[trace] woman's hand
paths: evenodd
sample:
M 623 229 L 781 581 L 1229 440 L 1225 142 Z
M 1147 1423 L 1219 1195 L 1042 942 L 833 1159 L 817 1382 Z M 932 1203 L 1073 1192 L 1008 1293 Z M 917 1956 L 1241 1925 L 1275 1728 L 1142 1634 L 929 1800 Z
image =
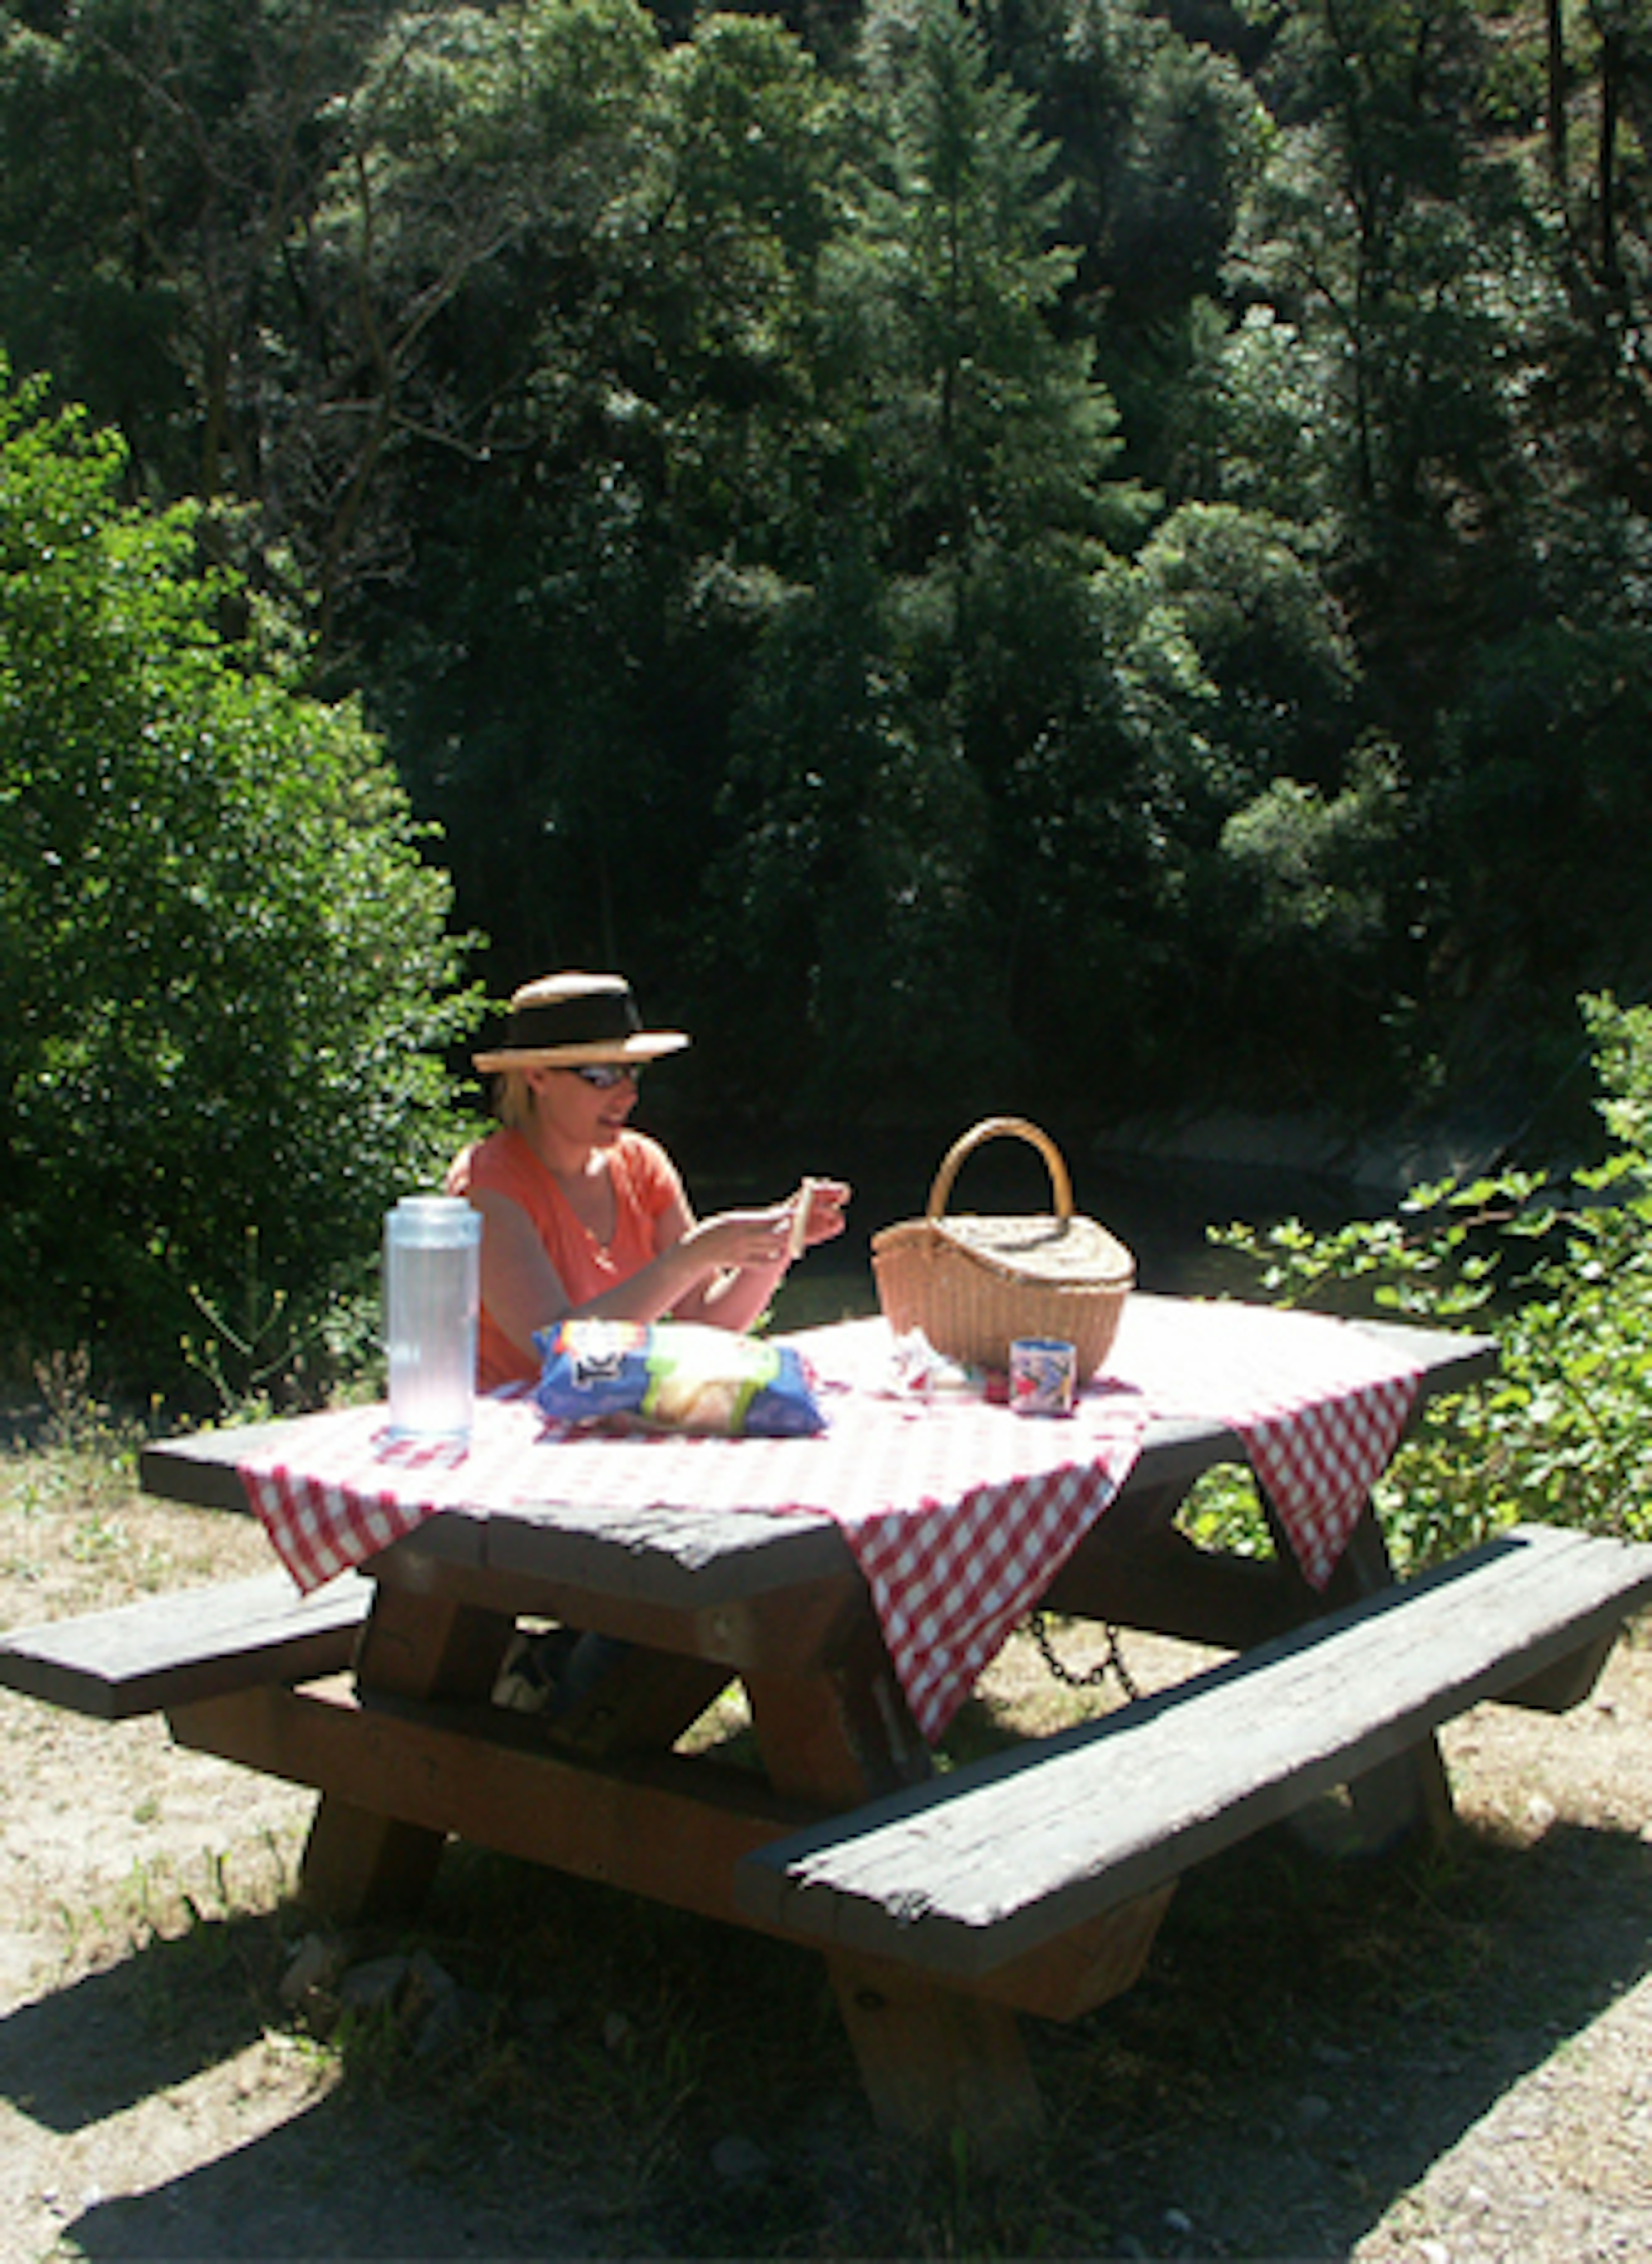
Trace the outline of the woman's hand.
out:
M 825 1179 L 805 1179 L 795 1194 L 784 1203 L 757 1210 L 721 1213 L 691 1228 L 684 1239 L 697 1257 L 721 1269 L 735 1270 L 786 1264 L 805 1248 L 836 1237 L 844 1230 L 844 1210 L 851 1192 L 846 1182 Z
M 837 1179 L 806 1178 L 786 1206 L 789 1222 L 788 1256 L 795 1257 L 805 1248 L 836 1237 L 845 1230 L 844 1211 L 852 1192 L 847 1184 Z
M 830 1239 L 844 1231 L 844 1210 L 851 1192 L 844 1182 L 829 1179 L 805 1182 L 795 1194 L 784 1202 L 758 1209 L 725 1212 L 688 1226 L 670 1253 L 674 1259 L 692 1265 L 699 1277 L 691 1289 L 672 1298 L 678 1317 L 699 1319 L 736 1329 L 747 1328 L 768 1303 L 785 1268 L 801 1246 Z M 801 1242 L 794 1245 L 794 1230 L 801 1223 Z
M 722 1212 L 690 1227 L 678 1246 L 708 1273 L 744 1271 L 754 1268 L 777 1268 L 786 1261 L 792 1211 L 790 1204 L 778 1204 L 759 1210 Z

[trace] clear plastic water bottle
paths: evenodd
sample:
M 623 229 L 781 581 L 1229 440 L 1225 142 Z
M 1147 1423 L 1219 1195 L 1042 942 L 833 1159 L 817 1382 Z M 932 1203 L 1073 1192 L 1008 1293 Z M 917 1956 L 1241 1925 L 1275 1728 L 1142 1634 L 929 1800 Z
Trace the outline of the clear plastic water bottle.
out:
M 474 1414 L 482 1216 L 460 1197 L 411 1196 L 402 1199 L 385 1218 L 383 1264 L 383 1324 L 388 1359 L 390 1430 L 396 1438 L 463 1442 L 468 1439 Z

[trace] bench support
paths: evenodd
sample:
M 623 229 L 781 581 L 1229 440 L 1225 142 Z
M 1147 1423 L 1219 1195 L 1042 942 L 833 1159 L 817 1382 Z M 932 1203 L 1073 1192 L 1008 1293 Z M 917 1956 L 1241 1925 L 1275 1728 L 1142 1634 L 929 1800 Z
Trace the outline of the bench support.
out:
M 1043 2108 L 1015 2014 L 1004 2006 L 938 1986 L 910 1969 L 877 1959 L 834 1956 L 827 1960 L 832 1985 L 874 2119 L 889 2136 L 934 2141 L 962 2129 L 989 2164 L 1010 2157 L 1044 2129 Z
M 1530 1710 L 1556 1715 L 1569 1711 L 1588 1698 L 1597 1685 L 1616 1644 L 1617 1632 L 1614 1629 L 1598 1636 L 1529 1679 L 1503 1694 L 1501 1702 Z
M 171 1723 L 179 1744 L 321 1791 L 322 1797 L 302 1881 L 306 1896 L 341 1919 L 403 1909 L 452 1833 L 473 1844 L 721 1920 L 738 1923 L 733 1883 L 743 1856 L 798 1825 L 807 1810 L 780 1800 L 755 1774 L 675 1754 L 598 1766 L 556 1752 L 531 1719 L 498 1708 L 436 1702 L 364 1705 L 343 1691 L 262 1687 L 178 1709 Z
M 419 1908 L 433 1886 L 446 1844 L 446 1834 L 379 1814 L 338 1796 L 322 1797 L 313 1817 L 300 1867 L 299 1898 L 320 1916 L 350 1921 L 374 1922 L 409 1915 Z M 187 1721 L 172 1725 L 180 1743 L 205 1742 L 195 1738 Z

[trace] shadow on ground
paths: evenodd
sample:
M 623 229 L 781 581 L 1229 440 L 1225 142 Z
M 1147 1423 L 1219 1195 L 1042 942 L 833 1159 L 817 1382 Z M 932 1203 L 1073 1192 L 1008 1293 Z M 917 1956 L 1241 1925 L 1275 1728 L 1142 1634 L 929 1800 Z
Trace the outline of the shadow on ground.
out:
M 881 2145 L 872 2130 L 815 1958 L 482 1855 L 453 1850 L 418 1942 L 462 1980 L 474 2016 L 453 2048 L 430 2059 L 382 2029 L 319 2055 L 330 2074 L 281 2119 L 137 2196 L 93 2202 L 64 2231 L 88 2260 L 960 2254 L 1341 2259 L 1511 2089 L 1648 1977 L 1652 1848 L 1627 1833 L 1560 1825 L 1531 1847 L 1461 1829 L 1449 1854 L 1332 1863 L 1276 1833 L 1212 1864 L 1185 1883 L 1136 1990 L 1069 2028 L 1038 2026 L 1032 2043 L 1051 2134 L 1023 2166 L 989 2178 L 956 2152 L 927 2166 Z M 186 2113 L 192 2084 L 286 2021 L 273 1991 L 298 1923 L 293 1912 L 203 1924 L 15 2012 L 0 2025 L 0 2093 L 51 2131 L 87 2131 L 164 2092 Z

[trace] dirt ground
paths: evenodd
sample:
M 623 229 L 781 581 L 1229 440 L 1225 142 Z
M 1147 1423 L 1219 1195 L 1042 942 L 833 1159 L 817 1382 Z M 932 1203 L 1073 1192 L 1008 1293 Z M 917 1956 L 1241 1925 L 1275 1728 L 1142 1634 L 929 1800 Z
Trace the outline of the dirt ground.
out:
M 811 1960 L 695 1922 L 615 1912 L 613 1898 L 477 1857 L 420 1940 L 330 1944 L 333 1962 L 360 1976 L 387 1954 L 434 1962 L 450 2035 L 361 2023 L 346 2050 L 293 1983 L 308 1929 L 290 1895 L 309 1802 L 300 1793 L 173 1747 L 156 1720 L 107 1727 L 0 1693 L 0 2259 L 494 2259 L 575 2256 L 1009 2254 L 1357 2260 L 1366 2264 L 1551 2264 L 1652 2254 L 1652 1644 L 1623 1644 L 1593 1698 L 1560 1720 L 1482 1709 L 1447 1734 L 1462 1824 L 1450 1856 L 1350 1867 L 1300 1847 L 1251 1849 L 1186 1882 L 1137 1989 L 1068 2030 L 1039 2028 L 1034 2055 L 1055 2129 L 1031 2176 L 991 2187 L 963 2162 L 917 2183 L 875 2140 Z M 0 1514 L 0 1623 L 18 1625 L 160 1586 L 263 1567 L 264 1542 L 250 1524 L 122 1499 L 89 1505 L 47 1479 L 13 1484 Z M 1127 1653 L 1142 1680 L 1179 1671 L 1167 1646 Z M 784 2031 L 786 2080 L 751 2043 L 767 2028 Z M 1004 1675 L 1041 1672 L 1022 1644 Z

